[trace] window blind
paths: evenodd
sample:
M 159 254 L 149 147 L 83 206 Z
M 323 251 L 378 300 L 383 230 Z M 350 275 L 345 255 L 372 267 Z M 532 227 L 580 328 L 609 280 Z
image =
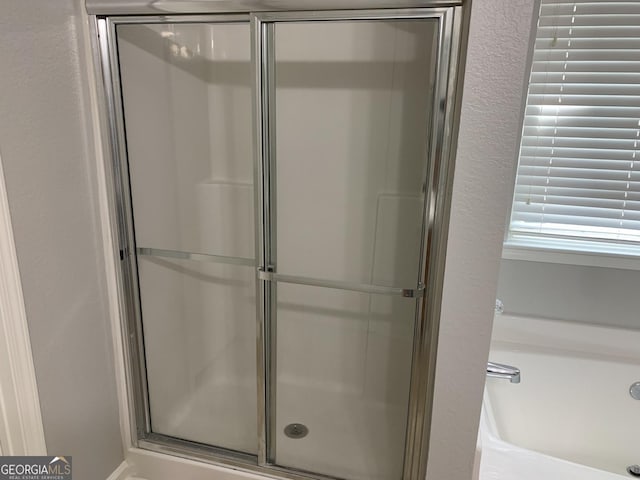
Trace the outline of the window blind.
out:
M 526 106 L 510 229 L 510 238 L 561 241 L 571 239 L 606 242 L 640 243 L 640 1 L 576 1 L 542 0 Z

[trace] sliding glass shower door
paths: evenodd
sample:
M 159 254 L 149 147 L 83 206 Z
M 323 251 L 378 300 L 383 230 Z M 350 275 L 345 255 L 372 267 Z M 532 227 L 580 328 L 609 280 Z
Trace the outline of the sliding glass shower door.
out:
M 134 228 L 151 431 L 158 434 L 253 454 L 257 453 L 255 276 L 254 215 L 250 41 L 248 23 L 210 23 L 206 24 L 150 24 L 118 25 L 117 36 L 128 162 L 131 214 Z
M 277 464 L 344 478 L 398 480 L 402 474 L 415 318 L 418 292 L 427 161 L 427 131 L 435 70 L 432 55 L 436 44 L 437 22 L 428 20 L 358 21 L 331 22 L 309 21 L 275 22 L 271 27 L 274 54 L 270 105 L 272 118 L 271 213 L 275 309 L 271 317 L 272 345 L 275 367 L 271 385 L 275 431 L 273 458 Z M 309 431 L 303 439 L 287 434 L 287 425 L 300 424 Z
M 451 182 L 448 139 L 455 60 L 451 55 L 459 7 L 413 9 L 283 12 L 240 12 L 211 15 L 113 17 L 99 22 L 112 119 L 113 170 L 128 367 L 137 446 L 295 480 L 332 477 L 353 480 L 410 480 L 424 477 L 429 388 L 446 233 L 446 188 Z

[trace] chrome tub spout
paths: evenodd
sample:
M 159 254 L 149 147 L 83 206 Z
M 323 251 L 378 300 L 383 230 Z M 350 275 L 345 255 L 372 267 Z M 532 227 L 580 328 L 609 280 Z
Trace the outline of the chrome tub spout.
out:
M 508 379 L 512 383 L 520 383 L 521 379 L 521 374 L 520 369 L 512 366 L 491 362 L 487 362 L 487 376 L 497 378 Z

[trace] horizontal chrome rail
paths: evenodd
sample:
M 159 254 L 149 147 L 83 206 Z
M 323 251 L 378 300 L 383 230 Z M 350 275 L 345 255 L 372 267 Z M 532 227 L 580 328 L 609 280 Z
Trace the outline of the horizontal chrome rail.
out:
M 258 269 L 258 278 L 261 280 L 305 285 L 375 294 L 398 296 L 408 298 L 421 297 L 425 288 L 421 285 L 415 289 L 409 289 L 352 282 L 338 281 L 282 274 Z M 247 266 L 255 266 L 255 260 L 250 258 L 196 253 L 173 250 L 139 247 L 136 251 L 139 256 L 149 256 L 174 259 Z
M 194 261 L 248 266 L 255 266 L 255 260 L 250 258 L 194 253 L 181 251 L 150 248 L 137 248 L 137 254 L 143 256 L 150 256 L 184 260 L 190 260 Z
M 487 362 L 487 376 L 495 378 L 508 379 L 512 383 L 520 383 L 521 379 L 521 373 L 519 368 L 507 365 L 491 362 Z
M 421 296 L 424 290 L 423 285 L 416 289 L 405 289 L 401 288 L 351 282 L 329 280 L 282 274 L 258 269 L 258 278 L 262 280 L 321 287 L 334 289 L 355 291 L 366 293 L 399 296 L 409 298 Z

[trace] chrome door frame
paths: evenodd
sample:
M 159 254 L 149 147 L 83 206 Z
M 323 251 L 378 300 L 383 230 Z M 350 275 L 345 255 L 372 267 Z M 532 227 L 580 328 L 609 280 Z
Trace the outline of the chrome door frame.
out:
M 274 86 L 272 81 L 274 68 L 273 33 L 275 23 L 303 21 L 434 19 L 438 21 L 437 77 L 433 93 L 430 132 L 425 132 L 429 153 L 419 277 L 414 288 L 422 293 L 414 299 L 417 303 L 406 436 L 403 480 L 423 480 L 426 474 L 438 333 L 457 131 L 461 92 L 461 71 L 468 18 L 468 1 L 415 0 L 402 3 L 408 8 L 378 8 L 380 0 L 345 0 L 341 2 L 347 10 L 321 10 L 327 4 L 324 0 L 282 2 L 286 11 L 265 11 L 259 6 L 249 11 L 246 3 L 234 10 L 209 8 L 206 15 L 163 15 L 91 16 L 95 71 L 102 84 L 98 86 L 98 96 L 103 105 L 101 120 L 106 153 L 105 170 L 110 195 L 111 230 L 118 243 L 119 259 L 116 271 L 121 312 L 121 333 L 124 346 L 127 393 L 130 415 L 130 432 L 132 444 L 138 447 L 277 478 L 300 479 L 326 479 L 330 477 L 274 464 L 275 378 L 275 334 L 273 330 L 275 314 L 275 286 L 268 279 L 271 265 L 275 264 L 275 210 L 268 200 L 275 189 L 274 179 L 269 175 L 274 159 Z M 153 433 L 151 429 L 137 269 L 123 109 L 116 34 L 116 25 L 137 23 L 250 23 L 254 72 L 255 173 L 257 296 L 258 456 L 250 455 Z M 293 5 L 302 3 L 303 10 L 289 11 Z
M 155 0 L 151 2 L 147 0 L 85 0 L 88 13 L 95 16 L 134 15 L 153 15 L 168 18 L 167 16 L 191 14 L 249 13 L 264 12 L 314 11 L 379 9 L 403 9 L 460 6 L 468 0 Z

